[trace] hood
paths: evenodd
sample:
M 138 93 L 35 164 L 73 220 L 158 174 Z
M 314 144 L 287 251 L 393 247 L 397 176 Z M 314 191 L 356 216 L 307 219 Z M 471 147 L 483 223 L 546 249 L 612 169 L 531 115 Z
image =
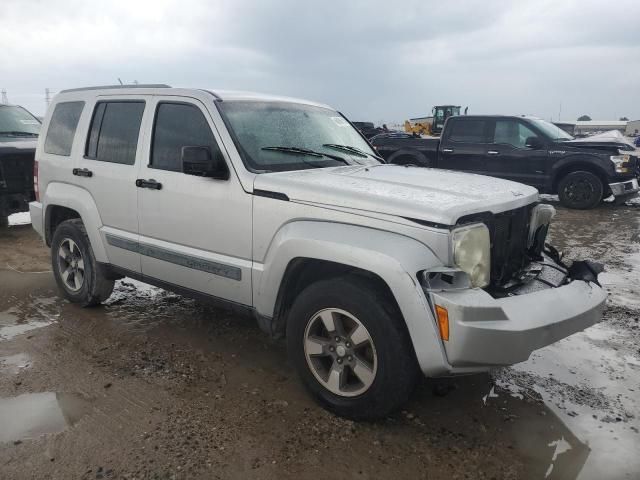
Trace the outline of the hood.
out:
M 618 131 L 615 130 L 590 136 L 562 142 L 563 145 L 567 145 L 575 147 L 600 150 L 601 151 L 610 151 L 616 153 L 620 150 L 627 151 L 632 151 L 636 149 L 636 147 Z
M 538 201 L 537 189 L 521 184 L 486 176 L 437 169 L 388 165 L 338 167 L 263 174 L 257 175 L 253 188 L 286 194 L 291 200 L 328 206 L 333 206 L 391 215 L 453 226 L 461 216 L 488 211 L 496 213 L 517 208 Z

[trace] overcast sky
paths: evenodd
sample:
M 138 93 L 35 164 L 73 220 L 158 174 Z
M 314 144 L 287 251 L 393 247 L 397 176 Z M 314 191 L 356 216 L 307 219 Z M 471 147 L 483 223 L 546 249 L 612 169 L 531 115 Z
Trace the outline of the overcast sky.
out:
M 307 98 L 331 104 L 352 119 L 391 122 L 429 114 L 433 105 L 450 103 L 469 107 L 469 113 L 530 114 L 556 120 L 562 107 L 561 118 L 573 120 L 585 113 L 595 119 L 640 118 L 640 3 L 636 0 L 597 1 L 581 0 L 502 1 L 496 0 L 439 1 L 417 0 L 392 1 L 216 0 L 85 1 L 81 0 L 2 0 L 0 7 L 0 88 L 6 89 L 10 102 L 24 105 L 38 115 L 45 111 L 44 91 L 47 86 L 53 92 L 72 87 L 134 81 L 211 88 L 251 90 Z

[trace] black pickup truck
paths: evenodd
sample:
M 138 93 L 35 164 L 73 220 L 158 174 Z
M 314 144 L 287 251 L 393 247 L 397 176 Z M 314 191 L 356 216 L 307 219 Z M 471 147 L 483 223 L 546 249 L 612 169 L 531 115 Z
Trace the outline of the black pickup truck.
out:
M 41 125 L 39 120 L 25 109 L 20 106 L 0 104 L 0 229 L 8 224 L 8 216 L 13 213 L 29 211 L 28 203 L 35 199 L 33 178 L 34 174 L 34 159 L 38 133 Z
M 533 117 L 499 116 L 474 116 L 452 116 L 446 121 L 441 138 L 415 136 L 399 132 L 377 135 L 370 140 L 381 156 L 390 163 L 464 171 L 493 176 L 515 181 L 536 187 L 541 193 L 558 194 L 562 204 L 570 208 L 587 209 L 595 207 L 603 199 L 613 195 L 620 202 L 639 194 L 640 161 L 638 154 L 631 145 L 624 142 L 577 140 L 551 123 Z

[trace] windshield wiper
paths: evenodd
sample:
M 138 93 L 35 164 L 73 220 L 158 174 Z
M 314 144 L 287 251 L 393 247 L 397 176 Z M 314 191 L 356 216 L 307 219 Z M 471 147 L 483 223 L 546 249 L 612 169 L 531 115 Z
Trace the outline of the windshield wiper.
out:
M 322 153 L 307 149 L 298 147 L 274 146 L 269 146 L 267 147 L 262 147 L 261 150 L 272 151 L 277 151 L 281 152 L 312 156 L 321 158 L 322 157 L 326 157 L 334 160 L 339 161 L 347 165 L 351 165 L 348 161 L 341 157 L 324 153 Z
M 0 131 L 0 135 L 4 135 L 23 136 L 38 136 L 38 133 L 19 131 Z
M 376 155 L 368 153 L 356 147 L 352 146 L 336 144 L 323 144 L 324 147 L 332 148 L 353 153 L 364 158 L 366 158 L 370 156 L 380 161 L 384 161 L 382 158 Z

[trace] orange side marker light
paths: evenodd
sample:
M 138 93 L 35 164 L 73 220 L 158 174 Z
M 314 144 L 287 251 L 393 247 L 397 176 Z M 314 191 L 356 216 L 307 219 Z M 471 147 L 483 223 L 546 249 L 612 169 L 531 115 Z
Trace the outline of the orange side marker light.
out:
M 436 305 L 435 307 L 437 315 L 438 320 L 438 324 L 441 337 L 444 341 L 449 341 L 449 325 L 448 312 L 446 308 Z

